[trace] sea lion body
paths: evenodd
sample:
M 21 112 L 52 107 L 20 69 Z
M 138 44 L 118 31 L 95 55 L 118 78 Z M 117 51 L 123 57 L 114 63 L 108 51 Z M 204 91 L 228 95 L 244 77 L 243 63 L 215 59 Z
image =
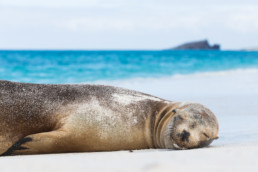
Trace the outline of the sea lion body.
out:
M 176 148 L 180 149 L 207 146 L 211 141 L 217 137 L 218 131 L 218 126 L 216 118 L 209 110 L 203 111 L 205 118 L 201 119 L 209 122 L 198 123 L 200 116 L 193 117 L 197 126 L 203 125 L 203 130 L 207 130 L 209 139 L 189 134 L 188 127 L 183 127 L 182 120 L 184 115 L 190 116 L 179 109 L 185 109 L 184 104 L 165 100 L 139 92 L 110 86 L 92 85 L 52 85 L 20 83 L 5 81 L 0 81 L 0 154 L 4 155 L 19 154 L 34 154 L 51 153 L 74 152 L 107 151 L 158 148 Z M 181 125 L 180 131 L 177 131 L 174 124 Z M 198 141 L 191 142 L 191 137 L 196 137 Z M 195 113 L 199 113 L 197 108 Z M 178 118 L 176 114 L 180 114 Z M 207 115 L 206 112 L 211 113 Z

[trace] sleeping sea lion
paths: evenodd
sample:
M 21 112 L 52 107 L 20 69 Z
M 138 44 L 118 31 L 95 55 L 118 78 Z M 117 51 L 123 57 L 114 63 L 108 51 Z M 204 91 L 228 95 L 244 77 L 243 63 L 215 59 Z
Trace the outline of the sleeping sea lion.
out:
M 208 109 L 202 105 L 197 103 L 184 103 L 169 101 L 146 94 L 126 89 L 111 86 L 79 84 L 71 85 L 56 85 L 38 84 L 20 83 L 0 80 L 0 155 L 32 154 L 56 153 L 75 152 L 110 151 L 158 148 L 161 149 L 187 149 L 207 146 L 218 136 L 218 123 L 214 114 Z

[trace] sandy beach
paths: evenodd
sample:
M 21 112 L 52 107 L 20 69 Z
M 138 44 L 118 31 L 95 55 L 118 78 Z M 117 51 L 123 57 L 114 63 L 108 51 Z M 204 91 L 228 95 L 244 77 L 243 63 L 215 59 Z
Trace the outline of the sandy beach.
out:
M 42 171 L 60 171 L 64 172 L 69 171 L 148 171 L 210 171 L 257 171 L 258 167 L 258 127 L 257 123 L 258 119 L 258 69 L 247 69 L 245 70 L 237 70 L 222 72 L 215 72 L 186 75 L 179 75 L 165 78 L 155 79 L 138 79 L 108 82 L 102 81 L 93 84 L 105 84 L 118 86 L 136 90 L 151 94 L 166 99 L 176 101 L 185 101 L 200 102 L 212 110 L 217 117 L 220 124 L 219 139 L 214 141 L 210 146 L 206 148 L 187 150 L 138 150 L 131 152 L 127 151 L 107 152 L 85 153 L 54 154 L 48 155 L 18 156 L 4 157 L 0 157 L 0 172 L 19 171 L 19 172 Z

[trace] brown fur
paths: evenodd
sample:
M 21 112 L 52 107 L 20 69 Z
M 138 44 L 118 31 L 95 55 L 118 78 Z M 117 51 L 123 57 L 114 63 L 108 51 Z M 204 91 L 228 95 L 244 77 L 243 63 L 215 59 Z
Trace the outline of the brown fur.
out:
M 131 150 L 136 149 L 159 148 L 170 148 L 174 146 L 166 147 L 164 140 L 168 127 L 175 115 L 172 110 L 179 107 L 180 103 L 166 101 L 152 96 L 134 91 L 109 86 L 93 85 L 55 85 L 33 84 L 18 83 L 0 80 L 0 154 L 4 155 L 17 154 L 34 154 L 51 153 L 74 152 L 97 151 Z M 215 116 L 211 118 L 212 123 L 217 122 Z M 216 130 L 217 124 L 212 127 Z M 217 135 L 217 130 L 213 136 Z

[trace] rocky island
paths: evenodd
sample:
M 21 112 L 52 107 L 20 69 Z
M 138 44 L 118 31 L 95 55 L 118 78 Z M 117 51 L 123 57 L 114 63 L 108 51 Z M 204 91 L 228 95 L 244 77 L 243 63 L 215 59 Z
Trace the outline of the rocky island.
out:
M 170 49 L 168 50 L 220 50 L 220 46 L 219 44 L 215 44 L 211 46 L 208 41 L 209 40 L 202 40 L 200 41 L 196 41 L 183 44 Z

